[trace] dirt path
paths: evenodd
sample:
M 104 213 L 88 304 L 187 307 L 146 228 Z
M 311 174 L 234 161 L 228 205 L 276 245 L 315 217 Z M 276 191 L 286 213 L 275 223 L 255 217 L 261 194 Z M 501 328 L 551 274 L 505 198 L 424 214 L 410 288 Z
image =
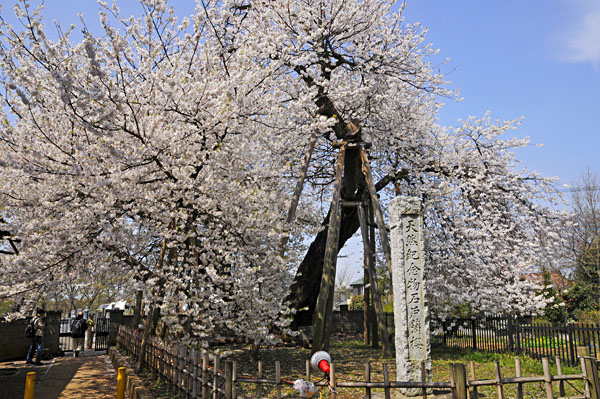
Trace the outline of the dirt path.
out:
M 116 391 L 116 374 L 110 363 L 107 355 L 96 355 L 92 352 L 83 354 L 77 358 L 67 356 L 45 361 L 40 366 L 28 365 L 23 361 L 6 362 L 0 363 L 0 398 L 13 399 L 19 399 L 23 397 L 27 372 L 36 372 L 35 399 L 67 399 L 90 398 L 106 399 L 115 397 Z

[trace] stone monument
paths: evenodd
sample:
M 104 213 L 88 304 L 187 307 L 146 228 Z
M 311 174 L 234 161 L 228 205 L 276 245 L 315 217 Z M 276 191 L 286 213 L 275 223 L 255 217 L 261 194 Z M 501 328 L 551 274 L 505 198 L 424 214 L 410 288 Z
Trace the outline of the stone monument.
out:
M 393 199 L 390 204 L 391 230 L 392 279 L 394 302 L 395 339 L 397 374 L 397 381 L 422 381 L 422 372 L 421 363 L 425 363 L 426 380 L 431 382 L 431 363 L 429 323 L 424 271 L 425 264 L 424 251 L 423 212 L 421 201 L 415 197 L 398 197 Z M 422 394 L 422 389 L 407 389 L 404 393 L 409 396 Z

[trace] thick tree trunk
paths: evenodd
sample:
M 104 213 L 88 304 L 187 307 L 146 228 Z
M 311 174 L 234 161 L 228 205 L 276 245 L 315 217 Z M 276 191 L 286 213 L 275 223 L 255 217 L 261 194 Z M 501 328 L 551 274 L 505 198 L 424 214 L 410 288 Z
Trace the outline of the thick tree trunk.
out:
M 307 326 L 312 325 L 312 320 L 319 292 L 323 268 L 328 228 L 326 227 L 315 237 L 298 269 L 294 282 L 291 287 L 287 300 L 290 305 L 297 310 L 292 327 Z M 342 200 L 356 200 L 362 197 L 366 184 L 361 168 L 361 160 L 358 148 L 348 148 L 344 163 L 344 175 L 342 181 L 341 196 Z M 349 238 L 358 230 L 359 222 L 356 209 L 344 207 L 341 211 L 341 215 L 338 248 L 338 252 Z M 328 226 L 331 209 L 323 222 L 324 226 Z
M 290 306 L 296 310 L 291 328 L 312 325 L 314 312 L 319 292 L 323 270 L 324 258 L 328 229 L 326 227 L 316 235 L 298 269 L 293 283 L 290 288 L 290 292 L 286 300 Z M 367 194 L 366 182 L 363 174 L 359 148 L 348 148 L 345 160 L 344 175 L 342 182 L 342 200 L 355 201 L 363 199 Z M 342 249 L 347 240 L 357 231 L 360 225 L 357 210 L 353 207 L 343 207 L 341 216 L 338 247 L 338 252 Z M 408 175 L 407 170 L 401 170 L 393 175 L 387 175 L 375 184 L 375 190 L 379 191 L 390 183 L 399 179 L 406 179 Z M 331 209 L 322 224 L 324 226 L 328 225 Z

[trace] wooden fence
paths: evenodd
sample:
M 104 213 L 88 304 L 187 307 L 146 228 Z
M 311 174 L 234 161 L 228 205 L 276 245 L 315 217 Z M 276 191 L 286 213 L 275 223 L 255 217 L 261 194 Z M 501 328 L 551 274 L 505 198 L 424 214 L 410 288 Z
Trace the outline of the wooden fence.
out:
M 597 361 L 589 357 L 580 359 L 581 374 L 562 375 L 560 358 L 555 357 L 557 374 L 552 375 L 548 358 L 542 358 L 543 376 L 521 376 L 520 358 L 515 358 L 515 377 L 504 377 L 497 361 L 495 379 L 476 379 L 474 363 L 470 363 L 470 373 L 468 377 L 466 365 L 458 363 L 450 364 L 450 381 L 436 382 L 426 381 L 424 364 L 422 364 L 422 380 L 410 382 L 394 381 L 386 363 L 382 363 L 382 378 L 372 378 L 371 364 L 365 364 L 365 379 L 361 381 L 351 381 L 336 373 L 335 363 L 331 365 L 331 371 L 326 377 L 312 383 L 331 398 L 344 397 L 352 391 L 363 390 L 365 398 L 372 399 L 375 390 L 382 391 L 385 398 L 390 399 L 392 389 L 411 389 L 425 399 L 435 390 L 445 390 L 457 399 L 477 399 L 481 397 L 490 396 L 489 392 L 481 392 L 491 386 L 498 399 L 502 399 L 506 397 L 552 399 L 600 399 Z M 166 381 L 173 393 L 185 398 L 216 399 L 222 397 L 227 398 L 299 397 L 298 393 L 293 389 L 293 382 L 282 378 L 279 362 L 275 362 L 275 378 L 267 378 L 263 373 L 262 363 L 258 362 L 257 374 L 253 377 L 238 375 L 236 362 L 222 359 L 205 351 L 189 350 L 183 346 L 164 346 L 153 340 L 149 345 L 145 357 L 145 364 L 155 378 L 159 377 Z M 142 341 L 128 327 L 120 326 L 117 339 L 118 345 L 130 355 L 137 356 Z M 530 392 L 525 393 L 524 384 L 539 384 L 543 393 L 535 395 Z M 305 366 L 305 381 L 311 381 L 311 370 L 307 359 Z M 512 394 L 504 393 L 509 385 Z
M 552 358 L 558 356 L 563 362 L 576 367 L 581 348 L 588 348 L 584 351 L 596 359 L 600 354 L 600 325 L 586 324 L 571 324 L 564 326 L 553 326 L 549 324 L 537 324 L 525 323 L 511 317 L 488 317 L 480 319 L 454 319 L 442 323 L 443 333 L 440 340 L 445 346 L 467 348 L 498 353 L 507 352 L 526 355 L 539 359 L 546 357 Z

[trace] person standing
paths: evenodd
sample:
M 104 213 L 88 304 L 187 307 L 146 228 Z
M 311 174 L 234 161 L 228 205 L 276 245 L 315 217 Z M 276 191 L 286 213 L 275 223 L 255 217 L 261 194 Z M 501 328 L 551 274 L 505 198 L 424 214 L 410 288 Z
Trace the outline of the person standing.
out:
M 85 333 L 85 345 L 87 349 L 91 349 L 92 348 L 93 340 L 93 330 L 92 330 L 94 325 L 93 314 L 89 314 L 88 316 L 89 316 L 87 320 L 87 329 Z
M 44 324 L 45 314 L 45 309 L 37 309 L 36 314 L 31 321 L 34 331 L 34 335 L 31 340 L 31 344 L 27 355 L 26 362 L 28 364 L 34 364 L 38 365 L 42 364 L 41 362 L 41 358 L 43 351 L 43 339 L 45 323 Z M 35 363 L 33 359 L 35 353 Z
M 84 340 L 85 332 L 87 329 L 87 322 L 83 318 L 83 312 L 80 311 L 75 318 L 71 324 L 71 332 L 73 347 L 73 356 L 78 357 L 80 351 L 84 351 Z

